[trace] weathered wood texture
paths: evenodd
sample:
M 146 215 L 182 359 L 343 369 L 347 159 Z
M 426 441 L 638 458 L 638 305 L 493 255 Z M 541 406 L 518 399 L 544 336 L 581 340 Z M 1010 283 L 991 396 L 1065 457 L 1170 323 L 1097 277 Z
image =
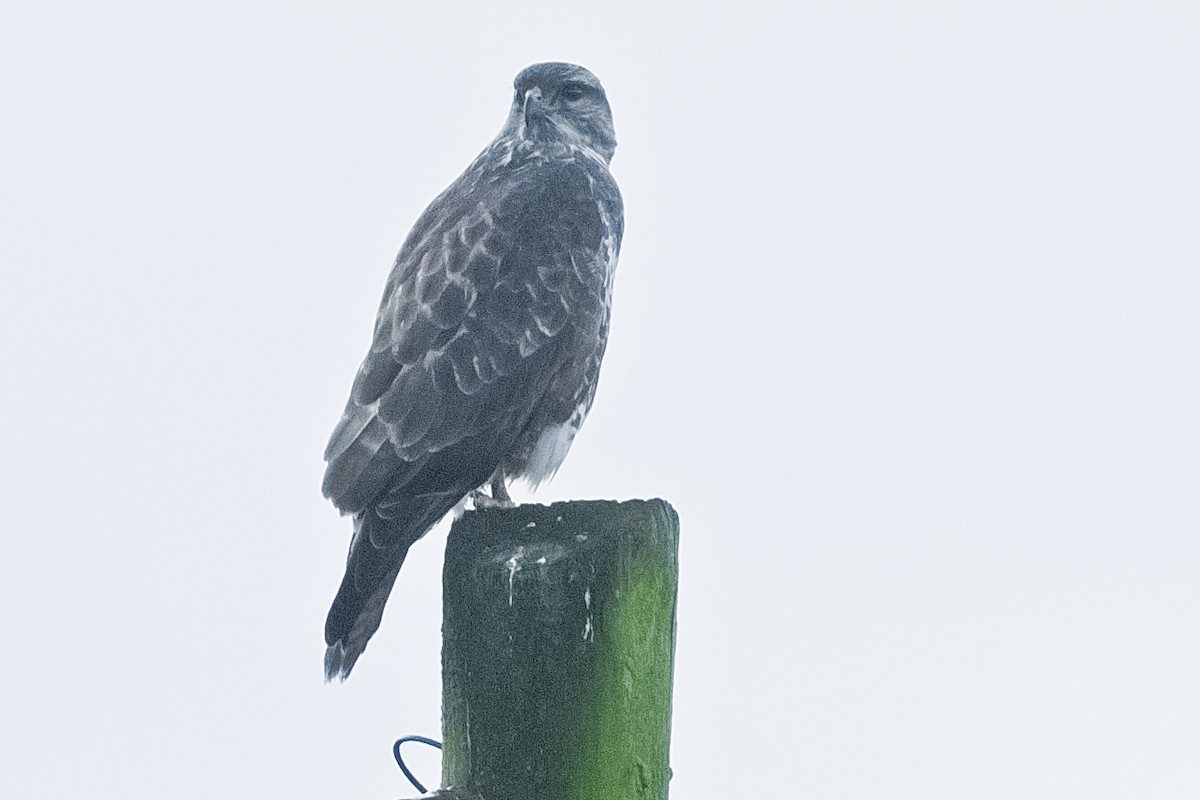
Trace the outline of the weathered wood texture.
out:
M 448 541 L 444 582 L 443 709 L 443 786 L 480 793 L 487 800 L 663 800 L 668 795 L 670 722 L 678 564 L 678 516 L 665 501 L 573 502 L 469 512 L 454 524 Z

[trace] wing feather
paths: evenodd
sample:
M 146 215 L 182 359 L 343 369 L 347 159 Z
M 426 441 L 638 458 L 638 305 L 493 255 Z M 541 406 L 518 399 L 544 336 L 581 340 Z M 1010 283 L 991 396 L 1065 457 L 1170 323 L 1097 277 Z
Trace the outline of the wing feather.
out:
M 371 348 L 357 375 L 350 403 L 327 448 L 326 493 L 343 512 L 357 513 L 370 504 L 391 509 L 390 518 L 418 492 L 466 492 L 484 482 L 509 451 L 572 343 L 572 310 L 585 283 L 596 284 L 595 274 L 581 272 L 580 261 L 596 270 L 606 232 L 598 212 L 591 179 L 581 166 L 558 166 L 495 179 L 488 187 L 451 186 L 422 216 L 400 252 L 382 300 Z M 372 538 L 386 545 L 388 526 L 372 525 Z

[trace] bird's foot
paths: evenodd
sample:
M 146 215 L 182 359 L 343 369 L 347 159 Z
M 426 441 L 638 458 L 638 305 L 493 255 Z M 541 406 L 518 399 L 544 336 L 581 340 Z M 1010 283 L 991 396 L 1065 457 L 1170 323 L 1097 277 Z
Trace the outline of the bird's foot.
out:
M 508 493 L 503 475 L 498 471 L 489 482 L 491 493 L 489 494 L 483 491 L 483 486 L 471 492 L 473 507 L 477 510 L 491 508 L 514 508 L 516 504 Z
M 512 508 L 517 505 L 510 497 L 496 498 L 483 491 L 482 489 L 476 489 L 470 495 L 473 508 L 477 510 L 497 508 Z

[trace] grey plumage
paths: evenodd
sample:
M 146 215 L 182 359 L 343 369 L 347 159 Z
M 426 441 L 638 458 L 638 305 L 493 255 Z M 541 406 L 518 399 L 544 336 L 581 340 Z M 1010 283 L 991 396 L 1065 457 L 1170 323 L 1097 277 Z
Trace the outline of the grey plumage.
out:
M 516 77 L 512 109 L 500 134 L 420 216 L 402 247 L 385 288 L 369 353 L 358 371 L 349 400 L 325 452 L 324 495 L 355 521 L 346 572 L 326 622 L 326 679 L 346 677 L 379 624 L 383 608 L 409 547 L 467 495 L 490 483 L 495 501 L 506 501 L 505 482 L 522 478 L 535 486 L 555 472 L 592 403 L 608 332 L 612 279 L 623 231 L 622 200 L 607 166 L 616 146 L 608 103 L 599 81 L 587 70 L 569 63 L 531 65 Z

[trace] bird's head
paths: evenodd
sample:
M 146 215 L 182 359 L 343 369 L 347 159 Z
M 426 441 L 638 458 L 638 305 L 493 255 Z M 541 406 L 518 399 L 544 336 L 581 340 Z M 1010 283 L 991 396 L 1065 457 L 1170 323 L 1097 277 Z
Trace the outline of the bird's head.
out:
M 517 139 L 533 143 L 574 145 L 584 147 L 597 153 L 607 162 L 612 158 L 616 143 L 610 107 L 599 79 L 585 68 L 569 63 L 549 62 L 532 65 L 521 71 L 515 79 L 513 104 L 506 127 Z

